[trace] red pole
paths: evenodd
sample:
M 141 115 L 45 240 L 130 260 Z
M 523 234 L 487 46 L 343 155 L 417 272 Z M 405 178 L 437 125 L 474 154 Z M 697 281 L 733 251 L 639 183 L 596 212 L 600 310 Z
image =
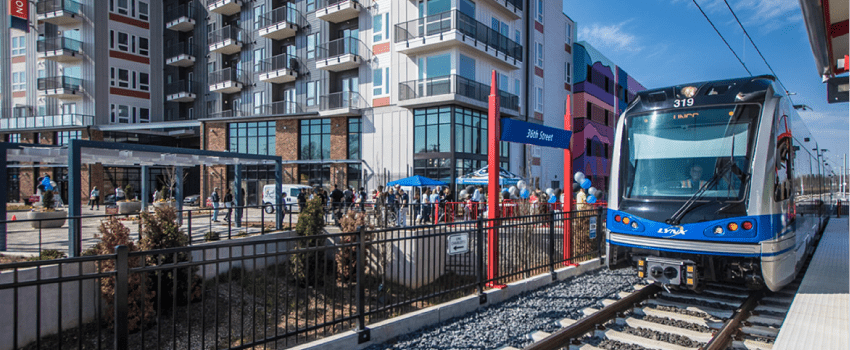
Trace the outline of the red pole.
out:
M 565 260 L 569 261 L 572 257 L 572 247 L 571 220 L 569 220 L 569 213 L 573 211 L 572 200 L 573 196 L 572 193 L 573 173 L 571 159 L 571 149 L 567 147 L 564 151 L 564 189 L 563 210 L 565 213 L 564 217 L 563 232 L 564 237 L 563 242 L 563 256 Z M 572 131 L 571 102 L 571 96 L 567 95 L 565 107 L 564 124 L 565 131 Z M 567 261 L 566 266 L 577 266 L 577 264 Z
M 489 281 L 488 286 L 495 288 L 503 288 L 506 286 L 498 283 L 495 279 L 498 275 L 498 235 L 497 220 L 500 216 L 499 209 L 499 193 L 500 157 L 499 153 L 500 129 L 500 102 L 498 93 L 497 74 L 494 69 L 491 74 L 491 86 L 489 98 L 488 127 L 488 206 L 489 210 L 488 235 L 488 279 Z

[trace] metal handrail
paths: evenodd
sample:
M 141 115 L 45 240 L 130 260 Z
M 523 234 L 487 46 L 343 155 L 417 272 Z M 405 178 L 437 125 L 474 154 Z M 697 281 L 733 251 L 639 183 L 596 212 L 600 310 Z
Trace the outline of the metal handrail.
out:
M 226 110 L 214 112 L 208 114 L 207 118 L 215 118 L 213 119 L 222 118 L 229 118 L 241 116 L 246 116 L 250 114 L 241 109 L 232 109 L 230 110 Z
M 191 56 L 195 56 L 198 51 L 198 46 L 194 44 L 190 44 L 187 42 L 181 42 L 168 46 L 165 50 L 164 55 L 166 59 L 178 56 L 184 54 Z
M 37 41 L 37 52 L 44 52 L 60 50 L 67 50 L 77 52 L 82 52 L 82 42 L 78 40 L 70 38 L 59 36 L 61 37 L 47 38 L 42 38 Z
M 294 101 L 278 101 L 272 103 L 255 107 L 254 112 L 255 115 L 277 115 L 294 114 L 303 113 L 304 109 L 302 104 Z
M 235 68 L 229 67 L 210 73 L 209 82 L 211 84 L 216 84 L 229 81 L 233 81 L 238 82 L 245 83 L 247 75 L 241 70 Z
M 493 48 L 518 61 L 522 61 L 522 45 L 484 24 L 457 10 L 452 10 L 405 22 L 396 25 L 394 42 L 398 43 L 428 36 L 440 34 L 455 30 Z
M 229 25 L 209 33 L 208 40 L 208 44 L 211 45 L 230 39 L 241 42 L 242 40 L 242 29 L 238 27 Z
M 321 44 L 317 49 L 317 57 L 320 59 L 326 59 L 341 56 L 347 54 L 351 54 L 363 57 L 367 59 L 371 52 L 365 44 L 357 38 L 351 37 L 345 37 L 337 39 Z
M 79 126 L 87 126 L 94 125 L 94 116 L 78 114 L 57 114 L 59 115 L 37 116 L 29 116 L 5 118 L 0 118 L 0 129 L 20 129 L 44 127 Z
M 284 53 L 260 61 L 260 72 L 269 72 L 278 70 L 283 69 L 287 69 L 292 70 L 298 72 L 303 66 L 300 58 L 296 56 Z
M 192 80 L 179 80 L 166 84 L 165 89 L 165 94 L 168 95 L 184 92 L 193 93 L 197 94 L 200 90 L 199 89 L 199 82 Z
M 343 2 L 350 1 L 354 3 L 360 4 L 360 1 L 354 0 L 320 0 L 317 4 L 317 9 L 321 9 L 332 6 L 336 5 Z
M 166 23 L 176 20 L 182 17 L 186 17 L 192 19 L 197 19 L 197 16 L 200 11 L 196 7 L 195 2 L 191 2 L 189 3 L 181 4 L 175 7 L 170 7 L 166 12 L 167 16 L 165 22 Z
M 81 79 L 67 76 L 55 76 L 51 77 L 38 78 L 37 83 L 37 90 L 61 89 L 74 90 L 78 91 L 81 90 L 82 81 Z
M 361 109 L 366 107 L 366 101 L 358 92 L 350 91 L 345 91 L 341 92 L 337 92 L 328 94 L 320 97 L 320 110 L 330 110 L 344 108 Z
M 490 90 L 489 86 L 466 78 L 458 75 L 446 75 L 444 76 L 434 77 L 425 79 L 413 80 L 399 83 L 399 101 L 424 97 L 435 96 L 447 94 L 456 94 L 471 98 L 483 102 L 487 103 Z M 499 90 L 500 102 L 500 107 L 509 110 L 519 111 L 519 97 L 505 91 Z
M 301 26 L 301 21 L 302 17 L 300 12 L 296 9 L 285 6 L 281 6 L 260 16 L 259 19 L 259 28 L 261 29 L 280 23 L 292 23 L 298 26 Z
M 62 11 L 74 13 L 80 13 L 81 8 L 81 4 L 79 2 L 71 0 L 39 0 L 37 4 L 37 14 L 44 14 L 53 12 L 58 11 Z

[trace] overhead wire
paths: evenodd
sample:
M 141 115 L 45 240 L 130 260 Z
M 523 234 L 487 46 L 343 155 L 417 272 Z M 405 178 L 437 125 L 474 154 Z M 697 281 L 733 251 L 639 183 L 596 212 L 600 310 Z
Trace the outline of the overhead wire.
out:
M 692 0 L 699 10 L 720 37 L 739 62 L 744 68 L 748 73 L 752 77 L 753 75 L 735 51 L 731 47 L 727 40 L 723 36 L 707 15 L 696 1 L 697 0 Z

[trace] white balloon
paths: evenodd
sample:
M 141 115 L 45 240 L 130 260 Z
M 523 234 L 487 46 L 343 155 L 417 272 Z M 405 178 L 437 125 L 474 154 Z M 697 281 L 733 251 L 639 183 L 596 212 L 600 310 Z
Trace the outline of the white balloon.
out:
M 515 186 L 511 186 L 508 191 L 511 195 L 515 195 L 518 194 L 519 191 L 517 187 Z
M 469 193 L 465 190 L 461 190 L 459 194 L 459 199 L 464 199 L 468 194 Z
M 546 194 L 550 196 L 552 196 L 554 192 L 555 191 L 551 188 L 547 188 L 545 191 Z
M 576 172 L 574 176 L 574 178 L 577 183 L 581 183 L 586 177 L 582 172 Z
M 597 190 L 598 191 L 595 187 L 591 187 L 588 189 L 588 193 L 591 195 L 596 195 Z
M 521 180 L 517 183 L 517 187 L 521 190 L 523 190 L 527 188 L 527 183 L 523 180 Z

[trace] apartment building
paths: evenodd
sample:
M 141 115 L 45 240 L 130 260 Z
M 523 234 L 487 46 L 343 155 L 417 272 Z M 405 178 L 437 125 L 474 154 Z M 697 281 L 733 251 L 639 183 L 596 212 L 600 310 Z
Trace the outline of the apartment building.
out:
M 596 188 L 606 191 L 610 174 L 610 166 L 613 150 L 615 127 L 621 115 L 638 92 L 647 89 L 626 72 L 585 41 L 580 41 L 574 45 L 575 88 L 573 113 L 574 117 L 573 152 L 573 168 L 586 174 Z

